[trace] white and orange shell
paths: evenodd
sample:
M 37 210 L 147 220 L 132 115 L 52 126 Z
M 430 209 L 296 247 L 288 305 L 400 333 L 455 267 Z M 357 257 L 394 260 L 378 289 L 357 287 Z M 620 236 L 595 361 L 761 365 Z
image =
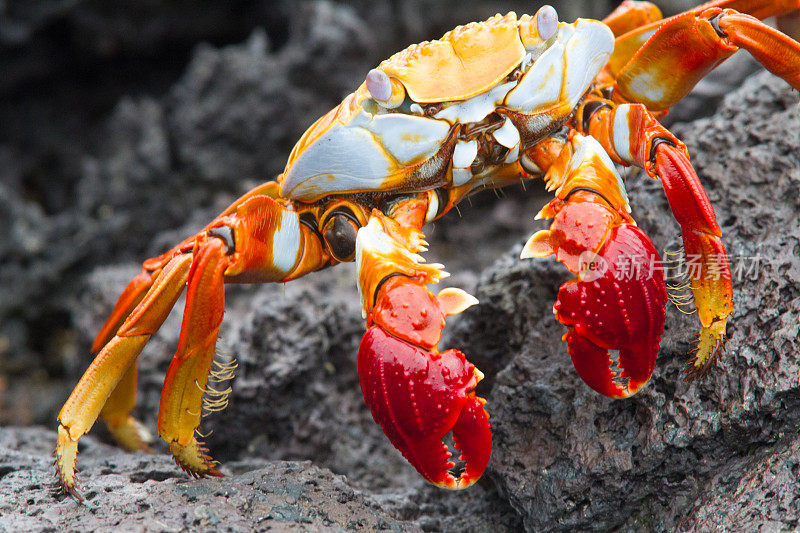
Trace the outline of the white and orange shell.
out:
M 523 117 L 525 124 L 512 124 L 508 121 L 495 134 L 495 140 L 510 150 L 505 164 L 512 164 L 520 154 L 521 142 L 518 126 L 524 125 L 528 132 L 546 131 L 551 123 L 563 122 L 580 99 L 613 50 L 613 34 L 600 22 L 580 19 L 573 24 L 553 24 L 548 40 L 539 35 L 538 15 L 518 18 L 513 12 L 503 16 L 497 15 L 484 22 L 457 27 L 439 40 L 413 45 L 380 64 L 378 69 L 388 76 L 394 91 L 401 83 L 408 98 L 402 106 L 394 102 L 375 100 L 364 83 L 338 106 L 313 124 L 293 149 L 280 182 L 282 196 L 305 202 L 314 202 L 330 194 L 345 194 L 366 191 L 398 191 L 423 190 L 443 186 L 461 186 L 473 182 L 470 166 L 478 153 L 475 140 L 458 140 L 458 124 L 479 122 L 500 107 Z M 441 108 L 432 116 L 423 112 L 420 104 L 435 103 Z M 508 74 L 519 66 L 522 77 L 507 78 Z
M 438 40 L 422 42 L 411 46 L 382 62 L 378 68 L 391 77 L 401 81 L 410 97 L 417 103 L 430 103 L 465 99 L 483 92 L 498 83 L 520 64 L 528 50 L 542 43 L 534 17 L 523 15 L 519 20 L 513 11 L 504 16 L 498 14 L 485 21 L 456 27 Z
M 381 63 L 378 68 L 390 76 L 401 81 L 409 95 L 415 102 L 426 103 L 465 99 L 480 93 L 495 85 L 521 63 L 525 53 L 525 48 L 520 38 L 516 15 L 510 13 L 504 17 L 496 16 L 484 22 L 460 26 L 447 33 L 439 40 L 423 42 L 409 47 Z

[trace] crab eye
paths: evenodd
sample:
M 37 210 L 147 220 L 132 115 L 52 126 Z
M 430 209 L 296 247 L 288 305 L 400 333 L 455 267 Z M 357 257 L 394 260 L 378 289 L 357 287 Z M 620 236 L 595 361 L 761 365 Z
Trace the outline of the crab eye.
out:
M 552 37 L 556 33 L 558 24 L 558 16 L 556 11 L 551 5 L 543 5 L 538 11 L 536 15 L 537 25 L 538 31 L 541 39 L 546 40 Z
M 334 214 L 327 220 L 323 229 L 322 234 L 327 244 L 330 251 L 337 261 L 343 262 L 347 262 L 353 259 L 355 251 L 356 238 L 359 227 L 355 220 L 343 212 L 339 212 Z
M 366 77 L 366 86 L 373 98 L 380 101 L 388 101 L 391 95 L 392 89 L 391 81 L 386 73 L 378 69 L 371 69 Z
M 365 80 L 367 89 L 372 97 L 383 106 L 389 108 L 393 108 L 399 106 L 405 98 L 405 90 L 400 83 L 391 79 L 386 73 L 381 70 L 376 68 L 369 71 Z

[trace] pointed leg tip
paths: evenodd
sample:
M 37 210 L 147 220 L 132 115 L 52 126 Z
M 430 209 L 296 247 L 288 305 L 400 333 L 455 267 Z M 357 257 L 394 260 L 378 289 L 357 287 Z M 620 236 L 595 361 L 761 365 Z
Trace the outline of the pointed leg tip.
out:
M 211 458 L 206 448 L 193 437 L 189 444 L 183 446 L 174 441 L 170 446 L 170 450 L 173 456 L 174 462 L 195 479 L 209 477 L 224 477 L 224 474 L 214 467 L 220 463 Z
M 71 476 L 62 471 L 57 463 L 55 466 L 55 475 L 56 479 L 53 494 L 56 497 L 63 495 L 70 497 L 78 503 L 83 503 L 84 499 L 79 489 L 77 477 L 74 472 Z
M 77 487 L 77 479 L 76 460 L 78 451 L 77 444 L 77 440 L 73 440 L 70 435 L 69 431 L 63 424 L 59 424 L 57 443 L 54 452 L 54 458 L 55 474 L 57 478 L 57 482 L 62 492 L 71 496 L 78 501 L 84 501 Z
M 705 377 L 715 368 L 719 360 L 724 353 L 727 341 L 725 330 L 726 325 L 724 320 L 714 322 L 711 326 L 702 328 L 698 338 L 698 342 L 693 354 L 686 364 L 684 381 L 689 382 Z

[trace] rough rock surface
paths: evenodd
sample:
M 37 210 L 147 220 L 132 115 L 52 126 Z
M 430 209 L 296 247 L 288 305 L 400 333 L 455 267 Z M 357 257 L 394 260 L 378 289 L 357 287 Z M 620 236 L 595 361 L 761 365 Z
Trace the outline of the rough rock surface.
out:
M 199 46 L 188 63 L 152 82 L 140 77 L 123 100 L 105 84 L 97 97 L 113 109 L 76 100 L 77 108 L 60 116 L 64 101 L 33 90 L 29 100 L 20 89 L 42 81 L 63 89 L 65 79 L 22 70 L 17 90 L 0 85 L 0 93 L 13 96 L 0 105 L 0 225 L 0 329 L 0 423 L 47 423 L 48 430 L 0 427 L 0 530 L 123 527 L 156 529 L 205 528 L 380 528 L 493 531 L 591 529 L 703 530 L 718 526 L 795 528 L 800 511 L 796 502 L 798 364 L 800 163 L 797 94 L 769 74 L 758 75 L 729 97 L 712 118 L 672 127 L 685 141 L 717 212 L 735 268 L 745 269 L 737 281 L 727 358 L 711 377 L 700 384 L 683 384 L 680 371 L 697 324 L 671 308 L 653 382 L 632 400 L 612 403 L 584 387 L 572 368 L 551 310 L 559 284 L 568 278 L 560 264 L 515 260 L 544 196 L 540 187 L 508 190 L 503 201 L 486 194 L 434 226 L 428 259 L 444 262 L 453 276 L 446 281 L 476 294 L 482 303 L 451 322 L 445 345 L 460 347 L 487 375 L 478 392 L 488 399 L 495 436 L 494 458 L 480 484 L 461 494 L 428 487 L 390 444 L 363 405 L 355 367 L 356 348 L 363 329 L 351 265 L 343 265 L 289 284 L 229 288 L 219 358 L 236 357 L 239 367 L 227 411 L 209 415 L 202 424 L 214 456 L 224 462 L 225 480 L 189 481 L 156 444 L 157 456 L 126 455 L 89 437 L 82 440 L 80 460 L 88 507 L 50 495 L 54 415 L 87 364 L 88 343 L 143 257 L 157 253 L 199 227 L 243 190 L 278 172 L 293 142 L 312 120 L 338 102 L 372 64 L 403 45 L 439 34 L 455 24 L 523 6 L 499 3 L 408 1 L 371 9 L 312 1 L 289 13 L 278 12 L 285 36 L 268 24 L 237 47 Z M 171 46 L 155 24 L 136 41 L 137 24 L 108 25 L 114 10 L 92 17 L 93 2 L 59 2 L 50 10 L 20 10 L 26 30 L 11 40 L 0 23 L 0 47 L 40 46 L 43 32 L 54 27 L 106 29 L 110 41 L 135 56 L 148 41 L 161 51 Z M 181 316 L 175 312 L 142 354 L 138 415 L 154 429 L 161 384 L 176 342 Z M 635 215 L 660 249 L 675 242 L 677 230 L 658 184 L 631 170 L 626 175 Z M 706 82 L 673 116 L 692 118 L 715 109 L 717 99 L 751 67 L 729 68 L 717 84 Z M 205 36 L 215 44 L 237 41 L 252 31 L 226 17 L 227 37 Z M 89 58 L 102 56 L 101 38 L 82 41 Z M 599 16 L 606 10 L 594 2 L 587 14 Z
M 397 520 L 348 484 L 345 478 L 313 465 L 308 461 L 292 462 L 248 460 L 229 464 L 223 470 L 228 476 L 222 479 L 188 480 L 166 456 L 146 456 L 127 454 L 89 438 L 85 439 L 81 455 L 86 472 L 84 479 L 91 488 L 84 494 L 85 500 L 81 505 L 62 495 L 54 495 L 49 448 L 55 432 L 38 428 L 27 428 L 0 434 L 0 531 L 33 531 L 46 529 L 64 531 L 89 531 L 114 529 L 120 531 L 184 531 L 188 528 L 195 530 L 239 531 L 353 529 L 419 531 L 418 527 Z

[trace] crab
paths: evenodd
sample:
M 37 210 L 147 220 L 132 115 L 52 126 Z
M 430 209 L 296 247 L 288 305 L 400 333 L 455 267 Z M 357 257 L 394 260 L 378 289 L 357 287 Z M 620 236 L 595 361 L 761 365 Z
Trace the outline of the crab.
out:
M 555 318 L 568 328 L 563 338 L 578 375 L 596 392 L 621 399 L 640 391 L 653 374 L 669 294 L 658 251 L 634 219 L 617 165 L 638 167 L 660 181 L 682 233 L 683 249 L 700 261 L 679 305 L 694 304 L 700 322 L 699 341 L 686 366 L 689 379 L 707 374 L 723 352 L 727 319 L 732 309 L 731 276 L 720 228 L 683 143 L 658 122 L 702 77 L 741 47 L 751 53 L 769 70 L 800 90 L 800 44 L 759 20 L 800 10 L 800 0 L 716 0 L 664 20 L 654 4 L 625 0 L 607 19 L 559 22 L 555 9 L 545 5 L 534 16 L 509 14 L 455 28 L 440 39 L 411 46 L 370 70 L 359 88 L 309 128 L 291 152 L 284 173 L 246 193 L 201 230 L 162 255 L 144 261 L 142 272 L 128 284 L 94 342 L 95 358 L 60 411 L 56 452 L 56 471 L 62 489 L 80 498 L 74 473 L 79 440 L 100 417 L 121 446 L 133 450 L 147 450 L 147 431 L 131 414 L 136 395 L 137 357 L 186 288 L 187 296 L 178 345 L 164 381 L 157 428 L 179 466 L 195 477 L 222 475 L 196 435 L 224 311 L 224 283 L 286 282 L 342 262 L 355 261 L 366 330 L 358 350 L 358 374 L 365 402 L 391 442 L 428 482 L 449 489 L 467 488 L 482 475 L 491 457 L 492 435 L 484 400 L 474 392 L 483 375 L 458 349 L 438 349 L 446 319 L 479 302 L 457 287 L 434 294 L 427 288 L 447 275 L 442 265 L 424 263 L 424 225 L 438 219 L 475 191 L 541 178 L 555 197 L 536 216 L 553 221 L 549 229 L 536 232 L 523 247 L 521 258 L 554 257 L 576 276 L 561 286 L 554 307 Z M 442 439 L 450 433 L 463 461 L 462 472 L 453 474 L 452 453 Z

